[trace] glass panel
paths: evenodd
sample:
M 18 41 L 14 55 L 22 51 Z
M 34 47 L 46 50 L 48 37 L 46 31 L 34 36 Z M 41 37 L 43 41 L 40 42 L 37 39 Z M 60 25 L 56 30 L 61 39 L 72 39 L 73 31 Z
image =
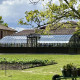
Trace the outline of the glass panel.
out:
M 41 37 L 39 41 L 38 39 L 38 43 L 68 43 L 70 39 L 72 36 L 73 35 L 42 35 L 39 37 Z M 27 43 L 27 37 L 25 36 L 7 36 L 3 38 L 0 40 L 0 43 Z
M 68 43 L 72 35 L 41 35 L 41 37 L 39 41 L 37 42 L 42 43 Z
M 27 43 L 27 39 L 26 36 L 7 36 L 3 38 L 0 40 L 0 43 Z

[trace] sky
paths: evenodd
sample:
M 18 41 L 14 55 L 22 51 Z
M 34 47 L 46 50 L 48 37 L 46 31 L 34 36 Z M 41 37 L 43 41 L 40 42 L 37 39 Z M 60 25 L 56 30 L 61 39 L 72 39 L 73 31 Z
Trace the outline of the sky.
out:
M 45 0 L 44 2 L 41 1 L 35 5 L 31 4 L 29 0 L 0 0 L 0 16 L 2 16 L 5 24 L 6 23 L 7 23 L 9 27 L 16 29 L 18 31 L 20 31 L 26 29 L 30 29 L 31 27 L 30 26 L 26 26 L 25 24 L 25 26 L 21 25 L 18 24 L 19 19 L 24 18 L 25 18 L 25 12 L 28 11 L 36 9 L 41 10 L 43 10 L 44 9 L 42 4 L 46 4 L 49 0 Z M 58 3 L 58 0 L 53 0 L 54 3 Z M 34 0 L 32 1 L 36 1 L 38 0 Z
M 28 11 L 35 10 L 36 9 L 40 10 L 44 10 L 43 4 L 44 6 L 47 2 L 51 1 L 49 0 L 40 1 L 35 5 L 31 4 L 29 0 L 0 0 L 0 16 L 2 16 L 5 24 L 6 23 L 7 23 L 9 27 L 16 29 L 18 31 L 24 30 L 25 29 L 29 29 L 32 27 L 30 26 L 24 25 L 26 26 L 20 25 L 18 23 L 19 19 L 24 18 L 25 18 L 25 12 Z M 59 1 L 57 0 L 52 0 L 53 3 L 59 4 Z M 33 1 L 39 1 L 37 0 L 30 0 Z

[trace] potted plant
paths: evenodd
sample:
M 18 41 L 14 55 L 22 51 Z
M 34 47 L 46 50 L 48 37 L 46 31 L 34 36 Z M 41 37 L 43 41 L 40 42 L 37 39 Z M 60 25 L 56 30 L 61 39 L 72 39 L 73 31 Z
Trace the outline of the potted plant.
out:
M 63 76 L 66 77 L 72 77 L 70 76 L 75 75 L 71 73 L 74 72 L 75 67 L 71 62 L 70 64 L 64 65 L 62 71 Z

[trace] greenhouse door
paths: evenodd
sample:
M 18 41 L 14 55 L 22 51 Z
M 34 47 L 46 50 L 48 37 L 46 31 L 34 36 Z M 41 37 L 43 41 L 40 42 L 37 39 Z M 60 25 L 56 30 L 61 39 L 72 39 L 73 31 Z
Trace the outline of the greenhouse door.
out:
M 27 47 L 37 47 L 38 41 L 39 38 L 40 40 L 40 35 L 38 34 L 31 34 L 27 36 Z
M 28 47 L 37 47 L 37 38 L 28 38 L 27 41 Z

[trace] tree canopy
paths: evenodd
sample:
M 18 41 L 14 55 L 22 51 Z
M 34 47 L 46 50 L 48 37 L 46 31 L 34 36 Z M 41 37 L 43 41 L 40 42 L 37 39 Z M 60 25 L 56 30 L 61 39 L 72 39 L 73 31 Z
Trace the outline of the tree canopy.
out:
M 18 22 L 23 25 L 23 24 L 27 25 L 31 25 L 35 23 L 37 24 L 37 27 L 45 26 L 45 24 L 48 28 L 45 30 L 49 29 L 48 30 L 55 27 L 52 27 L 57 23 L 59 24 L 57 25 L 61 25 L 60 22 L 64 20 L 68 20 L 66 21 L 71 20 L 77 20 L 77 26 L 78 24 L 77 28 L 80 29 L 80 0 L 59 0 L 59 4 L 57 4 L 50 2 L 53 0 L 49 0 L 51 1 L 47 3 L 46 6 L 46 10 L 44 11 L 40 11 L 36 10 L 27 12 L 28 11 L 25 12 L 26 16 L 25 15 L 26 21 L 25 23 L 23 19 L 18 20 L 20 21 Z M 58 29 L 57 28 L 57 27 L 54 28 Z

